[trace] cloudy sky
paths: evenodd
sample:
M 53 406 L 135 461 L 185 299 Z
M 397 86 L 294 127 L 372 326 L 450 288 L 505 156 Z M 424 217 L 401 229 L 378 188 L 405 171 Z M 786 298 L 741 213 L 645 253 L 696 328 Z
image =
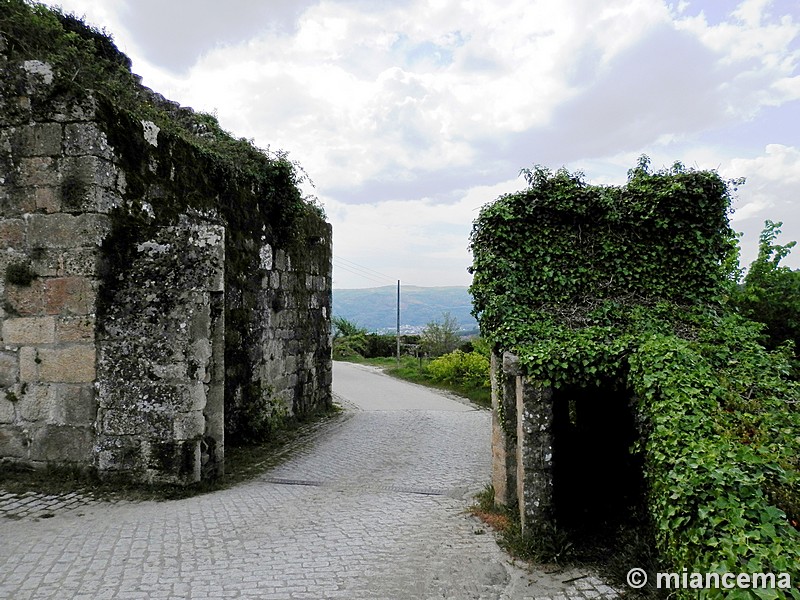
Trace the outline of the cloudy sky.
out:
M 656 169 L 680 161 L 691 167 L 716 169 L 725 178 L 746 177 L 731 218 L 735 230 L 743 232 L 743 264 L 753 261 L 764 220 L 784 221 L 782 243 L 800 238 L 800 3 L 792 0 L 225 0 L 61 0 L 52 3 L 111 33 L 147 85 L 188 107 L 217 115 L 224 128 L 265 148 L 284 149 L 307 170 L 316 187 L 305 191 L 320 198 L 334 227 L 334 288 L 369 287 L 395 282 L 426 286 L 469 285 L 468 234 L 479 207 L 501 194 L 525 187 L 518 170 L 537 164 L 583 171 L 591 183 L 619 184 L 642 153 L 649 154 Z M 800 247 L 784 264 L 800 268 Z

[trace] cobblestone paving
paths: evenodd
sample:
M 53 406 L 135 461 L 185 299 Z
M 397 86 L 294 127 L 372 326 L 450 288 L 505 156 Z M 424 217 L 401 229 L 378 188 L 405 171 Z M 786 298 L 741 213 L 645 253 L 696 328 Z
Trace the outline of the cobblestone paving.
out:
M 591 572 L 573 569 L 548 573 L 519 569 L 500 549 L 484 525 L 464 511 L 472 494 L 489 480 L 489 413 L 461 406 L 446 410 L 361 410 L 348 399 L 345 417 L 321 430 L 315 442 L 260 479 L 228 490 L 178 501 L 107 504 L 76 495 L 46 497 L 30 494 L 17 497 L 0 492 L 0 513 L 10 518 L 0 520 L 0 598 L 17 600 L 192 599 L 250 598 L 255 599 L 521 599 L 579 600 L 616 597 L 616 593 Z

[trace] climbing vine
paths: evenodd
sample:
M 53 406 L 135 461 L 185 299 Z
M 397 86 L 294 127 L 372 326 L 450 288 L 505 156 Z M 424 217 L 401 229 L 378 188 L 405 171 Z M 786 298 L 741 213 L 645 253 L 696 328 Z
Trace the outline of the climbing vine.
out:
M 641 435 L 635 451 L 643 453 L 648 508 L 660 554 L 676 571 L 791 572 L 795 583 L 800 577 L 800 415 L 797 383 L 789 378 L 791 351 L 785 346 L 771 352 L 759 344 L 759 326 L 738 315 L 730 303 L 739 275 L 736 236 L 727 223 L 732 191 L 741 181 L 723 181 L 716 172 L 690 170 L 677 163 L 671 168 L 653 173 L 645 156 L 630 173 L 625 186 L 595 186 L 585 183 L 581 175 L 538 167 L 523 171 L 528 189 L 502 196 L 482 209 L 471 233 L 474 310 L 483 334 L 498 352 L 509 350 L 518 356 L 525 374 L 547 386 L 594 386 L 611 381 L 629 390 L 636 399 Z M 776 597 L 763 590 L 750 590 L 742 597 Z

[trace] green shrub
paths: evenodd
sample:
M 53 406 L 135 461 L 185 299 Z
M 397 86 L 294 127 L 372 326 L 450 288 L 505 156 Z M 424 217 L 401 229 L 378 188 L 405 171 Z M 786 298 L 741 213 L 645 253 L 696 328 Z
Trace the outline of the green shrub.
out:
M 427 367 L 427 371 L 431 379 L 435 382 L 445 383 L 453 385 L 462 385 L 466 387 L 477 387 L 490 388 L 490 363 L 488 358 L 474 351 L 467 353 L 457 350 L 432 360 Z
M 365 347 L 363 355 L 366 358 L 391 357 L 396 355 L 397 349 L 397 340 L 395 335 L 384 335 L 371 333 L 366 335 L 365 340 Z

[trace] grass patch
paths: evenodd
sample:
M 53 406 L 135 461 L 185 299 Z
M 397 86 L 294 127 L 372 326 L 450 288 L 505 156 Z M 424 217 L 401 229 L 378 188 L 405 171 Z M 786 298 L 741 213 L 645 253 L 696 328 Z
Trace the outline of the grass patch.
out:
M 410 356 L 402 356 L 399 365 L 396 358 L 391 357 L 365 358 L 358 356 L 347 357 L 346 362 L 369 365 L 382 368 L 387 374 L 407 381 L 454 393 L 468 399 L 476 404 L 487 408 L 491 406 L 491 391 L 483 387 L 477 387 L 443 383 L 433 381 L 427 370 L 427 366 L 431 361 L 425 358 L 421 359 Z
M 0 490 L 18 494 L 31 491 L 49 495 L 54 495 L 77 492 L 100 499 L 141 501 L 148 500 L 162 501 L 186 498 L 229 488 L 254 479 L 286 460 L 299 448 L 309 443 L 318 429 L 341 416 L 341 410 L 337 405 L 328 411 L 319 413 L 302 422 L 295 422 L 274 433 L 270 441 L 257 445 L 225 446 L 225 473 L 222 477 L 185 486 L 170 484 L 152 484 L 134 483 L 126 476 L 100 478 L 95 471 L 65 466 L 48 466 L 36 469 L 13 463 L 0 463 Z
M 518 515 L 513 511 L 494 502 L 494 488 L 488 484 L 476 497 L 476 503 L 469 511 L 498 533 L 498 544 L 515 558 L 529 563 L 553 565 L 564 567 L 588 567 L 597 571 L 603 578 L 629 598 L 649 600 L 662 600 L 666 597 L 666 590 L 657 590 L 652 583 L 656 580 L 655 573 L 667 570 L 658 563 L 654 550 L 654 540 L 640 511 L 635 509 L 628 520 L 612 529 L 602 526 L 590 531 L 570 531 L 552 527 L 542 528 L 537 531 L 522 533 Z M 626 585 L 626 576 L 629 570 L 635 566 L 647 570 L 649 585 L 639 590 L 633 590 Z

